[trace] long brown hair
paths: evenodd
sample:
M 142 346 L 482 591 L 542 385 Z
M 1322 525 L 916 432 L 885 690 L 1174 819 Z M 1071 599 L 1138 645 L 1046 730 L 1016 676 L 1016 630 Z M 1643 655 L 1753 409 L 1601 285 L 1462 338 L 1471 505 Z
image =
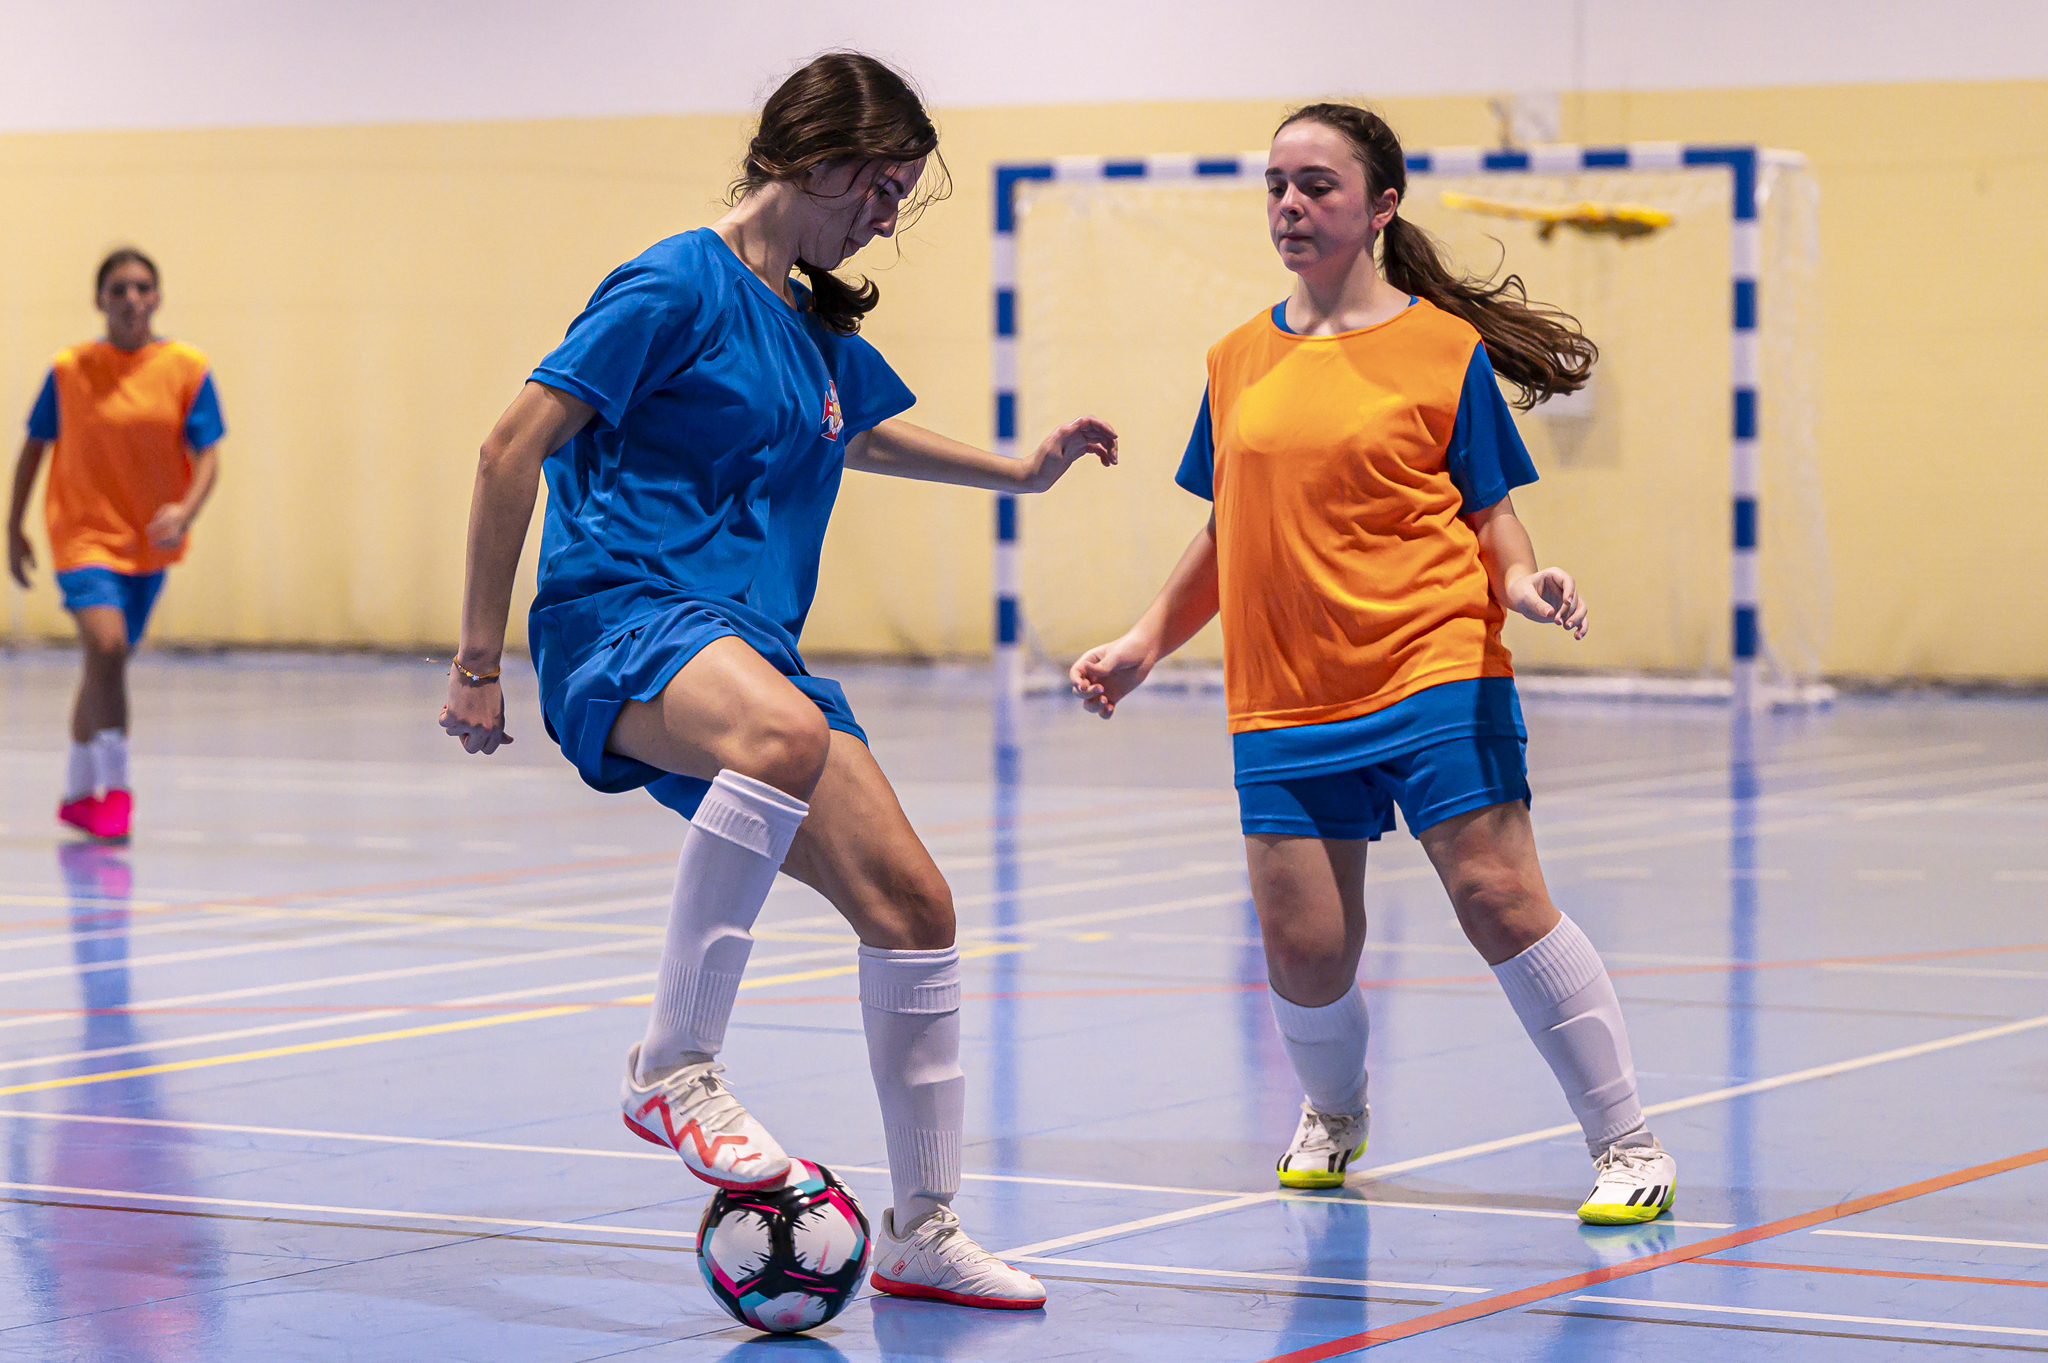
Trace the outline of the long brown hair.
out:
M 770 183 L 799 181 L 814 168 L 839 162 L 903 164 L 937 156 L 938 134 L 916 91 L 902 74 L 873 57 L 853 51 L 832 51 L 816 57 L 787 78 L 766 101 L 731 194 L 735 198 Z M 813 308 L 826 325 L 843 336 L 857 332 L 862 317 L 877 305 L 880 289 L 867 278 L 857 286 L 801 259 L 796 264 L 810 286 Z M 926 205 L 950 192 L 950 179 L 940 157 L 927 190 L 904 208 L 903 222 L 911 221 Z
M 1387 283 L 1467 320 L 1479 333 L 1496 373 L 1520 390 L 1516 405 L 1525 410 L 1548 398 L 1576 391 L 1585 386 L 1599 351 L 1573 316 L 1554 306 L 1530 301 L 1521 277 L 1512 273 L 1497 281 L 1455 271 L 1445 259 L 1441 246 L 1427 231 L 1405 220 L 1397 210 L 1380 236 L 1380 268 Z M 1297 122 L 1312 121 L 1344 134 L 1364 167 L 1369 201 L 1391 188 L 1405 198 L 1407 162 L 1399 140 L 1384 119 L 1367 109 L 1342 103 L 1316 103 L 1295 110 L 1283 119 L 1276 132 Z

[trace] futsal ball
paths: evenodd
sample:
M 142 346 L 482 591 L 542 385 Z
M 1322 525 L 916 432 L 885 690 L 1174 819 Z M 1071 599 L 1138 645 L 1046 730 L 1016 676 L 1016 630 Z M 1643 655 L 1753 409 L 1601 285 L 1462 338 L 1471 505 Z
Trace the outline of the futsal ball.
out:
M 868 1221 L 852 1193 L 825 1167 L 792 1159 L 790 1175 L 781 1187 L 756 1191 L 720 1190 L 705 1208 L 697 1239 L 698 1263 L 707 1287 L 728 1313 L 747 1326 L 770 1333 L 796 1333 L 816 1327 L 835 1316 L 859 1291 L 872 1254 Z

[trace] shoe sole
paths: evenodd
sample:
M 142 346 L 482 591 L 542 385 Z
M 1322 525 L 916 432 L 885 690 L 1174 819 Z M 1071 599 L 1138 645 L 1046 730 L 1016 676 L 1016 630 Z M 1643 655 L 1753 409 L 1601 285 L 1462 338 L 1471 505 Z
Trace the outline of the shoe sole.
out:
M 1283 1188 L 1302 1190 L 1324 1189 L 1342 1186 L 1346 1180 L 1349 1163 L 1364 1153 L 1368 1142 L 1362 1143 L 1347 1155 L 1342 1169 L 1335 1171 L 1316 1171 L 1310 1170 L 1294 1171 L 1276 1170 L 1278 1181 Z
M 869 1279 L 877 1291 L 897 1297 L 932 1300 L 981 1309 L 1012 1310 L 1043 1309 L 1046 1299 L 1042 1296 L 1034 1300 L 1021 1300 L 964 1294 L 941 1288 L 901 1282 L 875 1274 Z
M 1675 1203 L 1675 1186 L 1672 1196 L 1657 1206 L 1629 1206 L 1625 1204 L 1583 1204 L 1578 1210 L 1579 1219 L 1586 1225 L 1620 1226 L 1644 1224 L 1653 1221 L 1671 1209 Z
M 741 1181 L 726 1179 L 704 1172 L 683 1158 L 686 1169 L 694 1176 L 707 1183 L 728 1191 L 745 1192 L 763 1191 L 781 1186 L 787 1179 L 790 1165 L 786 1164 L 780 1172 L 769 1178 L 757 1180 Z M 628 1130 L 642 1139 L 682 1158 L 681 1152 L 676 1150 L 666 1139 L 633 1121 L 631 1117 L 622 1112 L 622 1121 Z

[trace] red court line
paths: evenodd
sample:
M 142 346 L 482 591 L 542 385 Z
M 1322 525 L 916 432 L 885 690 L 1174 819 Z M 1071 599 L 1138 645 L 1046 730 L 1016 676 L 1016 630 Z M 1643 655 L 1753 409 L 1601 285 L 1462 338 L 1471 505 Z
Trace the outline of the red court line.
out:
M 1497 1294 L 1270 1358 L 1263 1363 L 1313 1363 L 1509 1310 L 1541 1300 L 1676 1264 L 1692 1262 L 1727 1250 L 2047 1161 L 2048 1147 L 2030 1151 L 1669 1250 L 1506 1293 Z
M 1971 1284 L 2048 1288 L 2048 1280 L 2030 1280 L 1870 1269 L 1862 1268 L 1714 1258 L 1703 1258 L 1692 1261 L 1698 1264 L 1742 1268 L 1776 1269 L 1820 1273 Z

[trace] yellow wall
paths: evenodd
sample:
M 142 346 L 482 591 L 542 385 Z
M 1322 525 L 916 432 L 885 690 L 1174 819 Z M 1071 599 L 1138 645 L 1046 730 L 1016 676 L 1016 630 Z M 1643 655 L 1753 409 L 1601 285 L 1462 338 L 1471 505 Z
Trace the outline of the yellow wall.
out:
M 657 237 L 711 220 L 747 127 L 744 118 L 711 117 L 0 136 L 0 416 L 25 412 L 50 351 L 94 332 L 89 272 L 106 246 L 133 240 L 155 253 L 167 274 L 162 328 L 210 352 L 230 425 L 221 489 L 163 603 L 157 637 L 190 640 L 402 644 L 449 639 L 456 616 L 465 510 L 477 441 L 604 272 Z M 1822 185 L 1825 319 L 1822 456 L 1836 601 L 1825 666 L 1837 675 L 2048 679 L 2048 614 L 2030 605 L 2048 570 L 2048 487 L 2034 407 L 2048 340 L 2048 82 L 2005 82 L 1587 95 L 1566 100 L 1564 136 L 1578 140 L 1746 140 L 1807 151 Z M 956 110 L 939 116 L 958 190 L 875 263 L 886 301 L 867 331 L 920 395 L 919 421 L 975 440 L 988 438 L 988 167 L 997 159 L 1262 145 L 1281 107 L 1277 101 Z M 975 654 L 988 647 L 988 497 L 973 492 L 854 477 L 843 495 L 806 644 L 812 653 Z M 1493 133 L 1483 98 L 1390 99 L 1384 110 L 1414 145 L 1485 142 Z M 65 625 L 46 577 L 13 615 L 29 633 L 60 634 Z M 1570 515 L 1531 492 L 1530 518 Z

